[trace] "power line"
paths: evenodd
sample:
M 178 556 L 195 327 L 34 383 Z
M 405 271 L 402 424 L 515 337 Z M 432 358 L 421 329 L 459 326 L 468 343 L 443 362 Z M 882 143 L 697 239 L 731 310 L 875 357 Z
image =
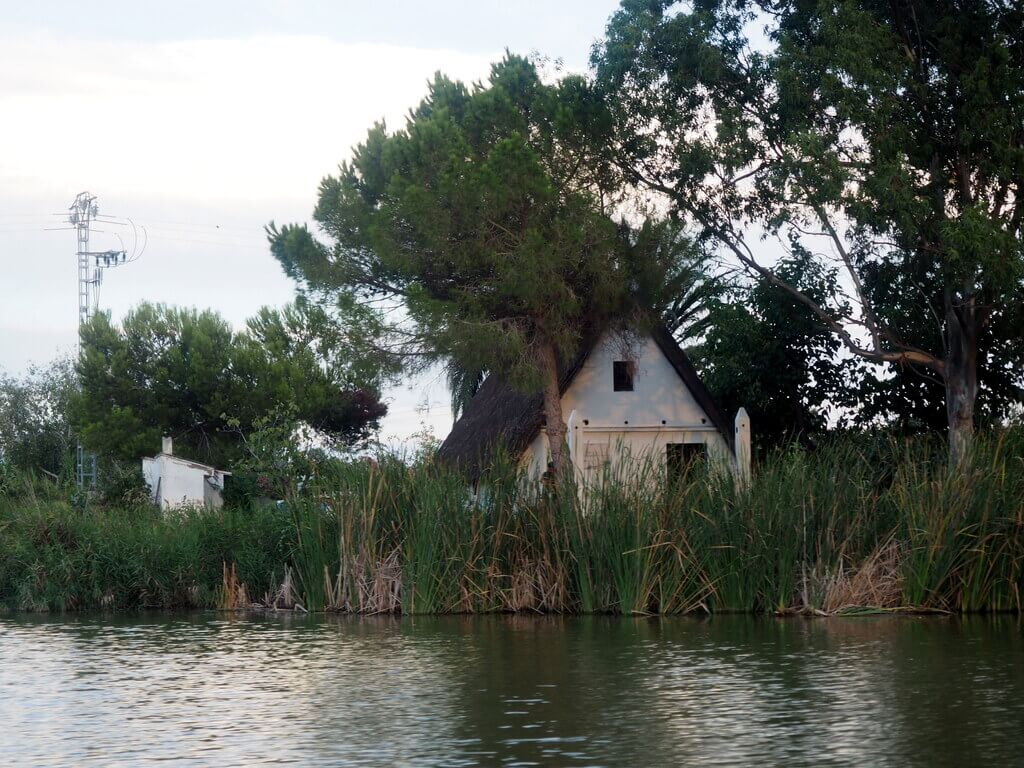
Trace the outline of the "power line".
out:
M 225 241 L 207 240 L 188 238 L 170 237 L 154 232 L 153 237 L 155 240 L 186 243 L 193 244 L 208 245 L 219 247 L 251 249 L 263 249 L 267 248 L 267 243 L 255 240 L 250 243 Z

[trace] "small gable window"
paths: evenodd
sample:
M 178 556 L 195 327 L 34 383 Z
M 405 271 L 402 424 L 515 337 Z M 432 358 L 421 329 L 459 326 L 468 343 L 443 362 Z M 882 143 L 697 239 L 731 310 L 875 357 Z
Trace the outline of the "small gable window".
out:
M 632 361 L 613 361 L 613 388 L 615 392 L 624 391 L 634 391 L 634 376 L 635 366 Z

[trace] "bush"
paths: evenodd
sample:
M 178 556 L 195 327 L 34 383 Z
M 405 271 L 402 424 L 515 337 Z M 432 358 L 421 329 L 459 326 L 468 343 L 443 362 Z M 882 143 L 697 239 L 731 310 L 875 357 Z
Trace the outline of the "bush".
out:
M 150 491 L 143 476 L 140 463 L 112 461 L 104 464 L 98 473 L 97 498 L 99 502 L 108 506 L 119 506 L 134 508 L 144 505 L 150 501 Z

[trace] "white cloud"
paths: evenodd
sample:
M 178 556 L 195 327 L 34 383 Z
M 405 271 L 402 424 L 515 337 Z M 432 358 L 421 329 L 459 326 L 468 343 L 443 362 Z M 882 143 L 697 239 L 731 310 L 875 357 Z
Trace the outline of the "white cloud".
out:
M 139 43 L 86 42 L 44 38 L 0 42 L 0 144 L 18 150 L 0 156 L 1 183 L 46 180 L 47 187 L 63 179 L 76 191 L 79 187 L 114 190 L 119 194 L 226 203 L 258 200 L 309 199 L 322 175 L 334 169 L 375 120 L 385 117 L 394 125 L 425 93 L 425 82 L 437 69 L 466 80 L 485 76 L 491 57 L 381 45 L 347 44 L 311 37 L 260 37 L 248 39 Z

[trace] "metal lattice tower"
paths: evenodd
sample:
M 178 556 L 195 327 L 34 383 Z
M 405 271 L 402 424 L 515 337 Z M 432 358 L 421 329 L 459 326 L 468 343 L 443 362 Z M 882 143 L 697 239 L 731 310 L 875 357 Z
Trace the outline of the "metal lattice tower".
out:
M 93 277 L 90 273 L 89 254 L 90 226 L 93 219 L 98 212 L 96 197 L 84 191 L 78 195 L 69 210 L 69 222 L 75 227 L 77 235 L 78 283 L 78 326 L 79 332 L 95 311 L 91 301 Z
M 104 269 L 126 263 L 126 252 L 111 250 L 94 252 L 89 250 L 90 228 L 98 213 L 97 197 L 87 192 L 78 193 L 69 209 L 68 220 L 76 230 L 77 238 L 79 355 L 81 354 L 80 337 L 81 331 L 98 309 L 99 290 Z M 96 482 L 96 454 L 86 453 L 79 442 L 76 449 L 76 481 L 80 487 L 94 487 Z

